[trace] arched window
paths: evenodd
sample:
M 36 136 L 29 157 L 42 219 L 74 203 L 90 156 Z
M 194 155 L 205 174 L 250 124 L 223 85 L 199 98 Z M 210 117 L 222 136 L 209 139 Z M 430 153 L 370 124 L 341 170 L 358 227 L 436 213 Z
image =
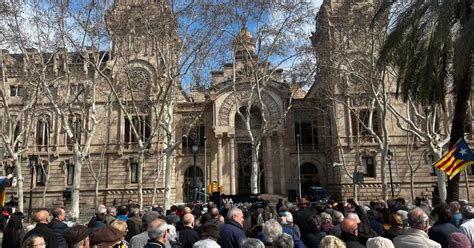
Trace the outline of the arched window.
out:
M 251 107 L 250 111 L 250 115 L 247 111 L 247 107 L 243 106 L 239 108 L 239 112 L 243 115 L 243 119 L 238 113 L 236 113 L 235 120 L 235 127 L 238 129 L 242 129 L 246 130 L 246 122 L 249 117 L 250 117 L 250 123 L 251 129 L 258 129 L 261 127 L 262 123 L 262 118 L 260 110 L 256 107 Z
M 196 199 L 203 199 L 202 188 L 205 187 L 203 177 L 203 171 L 198 167 L 196 167 L 196 173 L 194 178 L 194 166 L 190 166 L 185 172 L 184 174 L 183 191 L 183 200 L 189 202 L 190 202 Z
M 300 167 L 301 185 L 302 195 L 306 195 L 309 190 L 310 187 L 315 186 L 320 186 L 318 169 L 316 168 L 318 167 L 311 163 L 305 163 Z
M 49 144 L 49 137 L 50 123 L 49 118 L 45 116 L 46 117 L 42 117 L 37 120 L 36 131 L 36 146 L 37 144 L 39 150 L 45 149 Z

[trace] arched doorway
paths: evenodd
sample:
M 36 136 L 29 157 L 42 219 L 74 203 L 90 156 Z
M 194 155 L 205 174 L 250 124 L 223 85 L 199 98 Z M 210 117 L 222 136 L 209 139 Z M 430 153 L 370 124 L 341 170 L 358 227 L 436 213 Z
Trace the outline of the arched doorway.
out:
M 306 196 L 308 192 L 310 187 L 315 186 L 320 186 L 319 175 L 318 171 L 317 166 L 311 163 L 304 163 L 300 168 L 301 183 L 301 187 L 302 195 Z
M 190 202 L 194 200 L 194 199 L 203 200 L 202 187 L 203 189 L 203 174 L 202 170 L 198 167 L 196 167 L 196 175 L 195 177 L 196 181 L 196 185 L 194 188 L 193 184 L 194 166 L 189 166 L 186 170 L 184 174 L 183 191 L 183 200 L 186 202 Z

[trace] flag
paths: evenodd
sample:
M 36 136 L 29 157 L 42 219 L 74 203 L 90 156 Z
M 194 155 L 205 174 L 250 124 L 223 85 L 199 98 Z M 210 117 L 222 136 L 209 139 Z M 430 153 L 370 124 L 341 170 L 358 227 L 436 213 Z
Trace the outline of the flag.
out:
M 445 172 L 449 177 L 450 180 L 457 174 L 463 170 L 470 165 L 474 165 L 474 155 L 470 149 L 464 138 L 461 138 L 452 148 L 448 153 L 444 155 L 441 159 L 433 164 L 433 166 Z

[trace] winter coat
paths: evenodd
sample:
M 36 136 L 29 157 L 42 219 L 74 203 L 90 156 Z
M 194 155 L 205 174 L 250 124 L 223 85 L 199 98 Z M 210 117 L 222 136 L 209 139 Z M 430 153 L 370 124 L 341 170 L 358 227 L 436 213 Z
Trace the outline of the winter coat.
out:
M 410 228 L 402 235 L 400 235 L 394 238 L 393 242 L 396 248 L 441 248 L 440 244 L 430 239 L 429 240 L 428 234 L 423 231 L 418 229 Z
M 63 247 L 66 248 L 67 246 L 66 240 L 65 240 L 64 236 L 64 232 L 68 227 L 66 224 L 56 219 L 53 219 L 48 225 L 48 227 L 52 230 L 53 230 L 56 235 L 57 243 L 58 243 L 58 247 L 63 248 Z
M 452 233 L 457 232 L 461 232 L 460 230 L 451 223 L 441 223 L 437 222 L 429 229 L 428 234 L 429 238 L 434 241 L 438 242 L 443 248 L 447 248 L 448 246 L 449 235 Z
M 225 222 L 219 229 L 220 240 L 218 241 L 219 245 L 223 248 L 239 248 L 240 246 L 240 242 L 244 239 L 246 239 L 246 237 L 242 227 L 240 224 L 232 220 L 226 220 Z
M 198 232 L 197 232 L 190 227 L 186 226 L 180 231 L 179 232 L 179 240 L 184 248 L 192 248 L 193 244 L 199 240 L 199 236 Z
M 29 238 L 27 237 L 33 236 L 31 235 L 39 236 L 43 237 L 45 241 L 47 244 L 46 248 L 59 248 L 56 236 L 53 230 L 49 228 L 47 224 L 41 223 L 37 223 L 35 227 L 24 236 L 23 242 Z
M 355 235 L 349 233 L 343 232 L 342 231 L 340 239 L 341 238 L 346 244 L 346 247 L 349 248 L 365 248 L 366 246 L 360 243 L 358 239 Z
M 165 248 L 165 245 L 158 241 L 149 240 L 145 246 L 144 248 Z
M 306 246 L 307 247 L 319 247 L 319 245 L 321 241 L 326 235 L 327 234 L 323 231 L 319 231 L 321 232 L 304 234 L 301 239 L 302 241 Z
M 130 241 L 132 237 L 136 235 L 141 233 L 142 224 L 142 220 L 140 217 L 136 216 L 131 216 L 133 217 L 129 217 L 129 218 L 126 222 L 126 223 L 128 227 L 128 232 L 126 238 L 127 241 Z

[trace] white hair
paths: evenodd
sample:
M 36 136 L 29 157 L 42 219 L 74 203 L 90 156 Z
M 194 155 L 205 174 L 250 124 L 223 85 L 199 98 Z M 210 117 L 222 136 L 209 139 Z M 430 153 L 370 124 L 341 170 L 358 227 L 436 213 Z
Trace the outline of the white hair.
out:
M 271 242 L 272 242 L 278 238 L 283 232 L 282 227 L 276 220 L 272 219 L 270 219 L 263 224 L 262 230 L 265 237 L 266 241 Z
M 265 246 L 261 240 L 253 238 L 248 238 L 243 240 L 240 245 L 240 248 L 265 248 Z
M 200 240 L 193 244 L 192 248 L 221 248 L 221 246 L 217 244 L 218 243 L 213 240 L 209 239 L 203 239 L 205 240 Z
M 366 244 L 366 247 L 369 248 L 395 248 L 393 242 L 389 239 L 381 237 L 375 237 L 373 238 L 369 238 Z
M 230 219 L 231 219 L 236 215 L 240 213 L 243 213 L 242 210 L 236 207 L 232 208 L 228 211 L 227 217 Z

